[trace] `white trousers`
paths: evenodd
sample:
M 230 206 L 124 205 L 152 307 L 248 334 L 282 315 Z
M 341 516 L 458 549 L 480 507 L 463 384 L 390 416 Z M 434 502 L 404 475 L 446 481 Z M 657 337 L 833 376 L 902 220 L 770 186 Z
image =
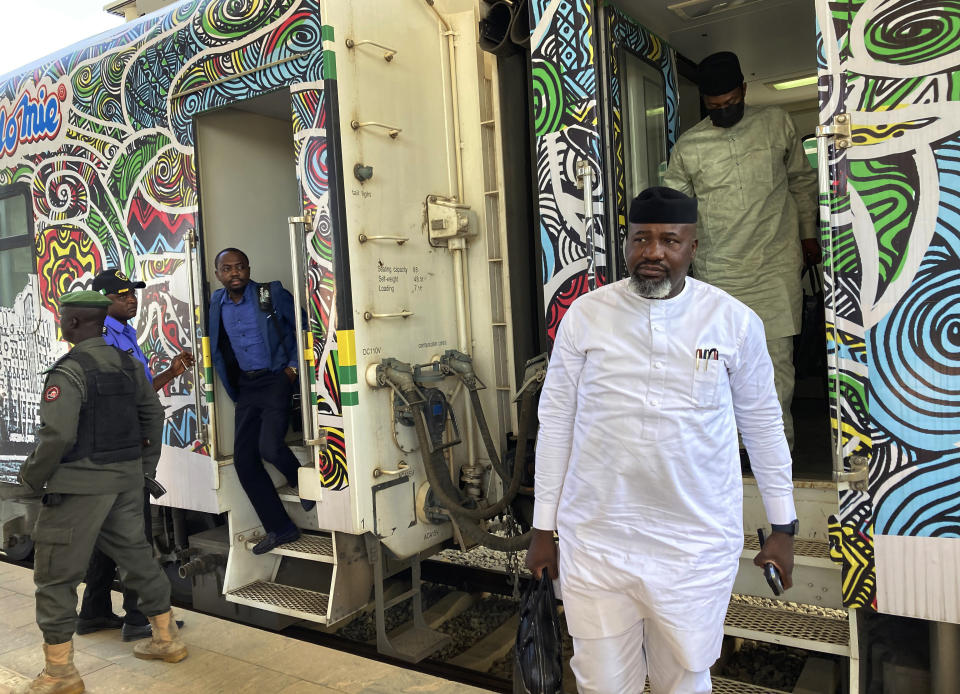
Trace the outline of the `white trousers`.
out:
M 571 660 L 571 667 L 575 675 L 580 694 L 643 694 L 645 678 L 649 677 L 652 694 L 709 694 L 712 690 L 709 670 L 694 672 L 685 669 L 675 658 L 671 649 L 658 634 L 653 620 L 641 620 L 627 631 L 616 636 L 591 639 L 573 637 L 574 655 Z

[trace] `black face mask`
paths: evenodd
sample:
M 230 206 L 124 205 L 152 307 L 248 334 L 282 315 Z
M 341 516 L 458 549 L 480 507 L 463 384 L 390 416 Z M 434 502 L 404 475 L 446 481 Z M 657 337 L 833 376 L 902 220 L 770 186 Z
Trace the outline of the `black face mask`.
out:
M 726 106 L 722 108 L 709 110 L 708 114 L 713 124 L 718 127 L 726 128 L 730 128 L 741 120 L 744 114 L 744 101 Z

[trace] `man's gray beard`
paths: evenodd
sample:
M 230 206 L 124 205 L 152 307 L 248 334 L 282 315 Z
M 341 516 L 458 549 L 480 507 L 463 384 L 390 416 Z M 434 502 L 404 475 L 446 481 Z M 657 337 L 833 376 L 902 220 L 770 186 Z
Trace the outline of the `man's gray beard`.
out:
M 653 299 L 663 299 L 668 296 L 672 288 L 672 282 L 668 275 L 658 279 L 643 279 L 633 275 L 630 280 L 629 285 L 630 290 L 644 298 Z

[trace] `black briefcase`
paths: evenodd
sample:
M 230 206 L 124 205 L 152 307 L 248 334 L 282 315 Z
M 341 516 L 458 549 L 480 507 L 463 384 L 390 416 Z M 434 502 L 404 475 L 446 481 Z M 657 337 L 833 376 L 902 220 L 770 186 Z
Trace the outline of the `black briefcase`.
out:
M 514 654 L 515 658 L 513 685 L 513 694 L 562 694 L 562 638 L 553 585 L 544 569 L 540 579 L 531 580 L 521 600 L 520 617 Z

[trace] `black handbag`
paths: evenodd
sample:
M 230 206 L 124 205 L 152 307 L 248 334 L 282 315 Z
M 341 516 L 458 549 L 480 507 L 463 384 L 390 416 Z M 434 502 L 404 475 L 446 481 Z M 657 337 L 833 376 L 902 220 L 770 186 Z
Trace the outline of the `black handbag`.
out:
M 826 347 L 824 293 L 822 281 L 815 265 L 806 264 L 801 276 L 801 283 L 805 280 L 809 283 L 809 293 L 803 293 L 801 332 L 794 339 L 794 364 L 797 379 L 812 377 L 826 377 Z
M 520 617 L 514 653 L 515 657 L 513 684 L 513 694 L 562 694 L 562 637 L 552 582 L 544 568 L 539 579 L 531 580 L 521 600 Z

